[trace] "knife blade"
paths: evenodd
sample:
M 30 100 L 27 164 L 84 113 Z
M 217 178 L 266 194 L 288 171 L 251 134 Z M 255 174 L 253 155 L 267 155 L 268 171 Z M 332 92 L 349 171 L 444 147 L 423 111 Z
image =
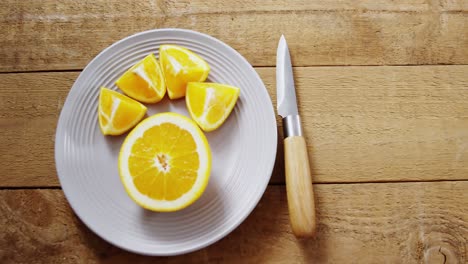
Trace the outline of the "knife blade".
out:
M 291 228 L 294 234 L 298 237 L 311 237 L 315 235 L 316 229 L 315 204 L 313 190 L 309 161 L 306 143 L 302 133 L 301 121 L 299 115 L 291 60 L 289 50 L 284 35 L 282 35 L 279 42 L 277 50 L 276 78 L 277 82 L 277 112 L 283 118 L 285 169 L 287 196 Z
M 277 108 L 278 114 L 284 118 L 289 115 L 297 115 L 298 113 L 296 94 L 295 89 L 291 62 L 289 50 L 285 39 L 284 35 L 282 35 L 279 42 L 277 50 L 277 66 L 276 70 L 277 82 Z

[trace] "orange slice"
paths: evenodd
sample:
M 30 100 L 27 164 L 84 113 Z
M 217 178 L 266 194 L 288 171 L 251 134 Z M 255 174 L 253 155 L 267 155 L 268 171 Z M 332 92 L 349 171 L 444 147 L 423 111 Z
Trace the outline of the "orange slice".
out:
M 98 114 L 100 129 L 104 135 L 119 135 L 126 132 L 137 124 L 142 119 L 146 112 L 147 108 L 140 103 L 124 95 L 112 90 L 102 87 L 100 93 L 99 99 Z
M 236 103 L 240 93 L 240 89 L 236 87 L 223 84 L 213 83 L 203 83 L 193 82 L 188 84 L 187 89 L 186 102 L 188 110 L 191 116 L 202 129 L 207 132 L 212 131 L 220 127 L 225 121 L 232 111 Z
M 168 95 L 170 99 L 177 99 L 185 96 L 186 92 L 186 87 L 188 82 L 202 82 L 206 80 L 209 74 L 210 68 L 206 61 L 196 54 L 189 50 L 183 47 L 175 45 L 160 45 L 160 59 L 161 67 L 165 77 Z
M 158 62 L 153 54 L 149 54 L 144 59 L 137 63 L 128 70 L 116 81 L 116 85 L 127 95 L 139 101 L 147 103 L 155 103 L 160 101 L 164 96 L 166 91 L 166 87 L 162 71 Z

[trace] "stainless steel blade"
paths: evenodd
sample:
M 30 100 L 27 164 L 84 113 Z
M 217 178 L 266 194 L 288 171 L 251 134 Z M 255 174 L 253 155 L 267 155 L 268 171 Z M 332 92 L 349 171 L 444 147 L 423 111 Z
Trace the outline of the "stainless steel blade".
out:
M 289 50 L 285 39 L 283 34 L 279 42 L 277 50 L 276 78 L 277 84 L 277 108 L 278 114 L 284 118 L 285 117 L 291 115 L 298 115 L 298 110 L 294 83 L 292 67 Z

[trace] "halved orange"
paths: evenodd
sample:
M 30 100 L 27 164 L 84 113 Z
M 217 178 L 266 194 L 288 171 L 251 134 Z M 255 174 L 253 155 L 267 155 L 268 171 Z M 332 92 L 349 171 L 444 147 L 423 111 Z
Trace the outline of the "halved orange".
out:
M 206 137 L 200 129 L 191 119 L 176 113 L 160 113 L 152 116 L 144 120 L 132 130 L 123 143 L 119 156 L 119 170 L 121 179 L 128 195 L 139 205 L 149 210 L 166 212 L 179 210 L 186 207 L 199 198 L 204 191 L 208 182 L 211 168 L 211 152 Z

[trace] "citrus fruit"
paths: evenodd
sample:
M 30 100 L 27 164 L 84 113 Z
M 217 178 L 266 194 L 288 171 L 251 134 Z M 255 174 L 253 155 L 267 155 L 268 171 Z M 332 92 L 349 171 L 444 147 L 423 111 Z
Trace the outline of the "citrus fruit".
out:
M 210 68 L 206 61 L 196 54 L 183 47 L 175 45 L 160 45 L 160 59 L 161 67 L 165 77 L 168 95 L 170 99 L 177 99 L 185 96 L 186 92 L 186 86 L 188 82 L 202 82 L 206 80 L 210 70 Z
M 239 96 L 240 89 L 236 87 L 223 84 L 213 83 L 206 83 L 192 82 L 187 85 L 186 105 L 191 116 L 202 129 L 207 132 L 212 131 L 220 127 L 225 121 L 233 109 Z
M 124 133 L 136 125 L 145 115 L 147 108 L 140 103 L 122 94 L 104 87 L 101 87 L 98 109 L 98 116 L 100 128 L 104 135 L 119 135 Z
M 127 193 L 135 202 L 144 208 L 155 211 L 165 212 L 178 210 L 186 207 L 199 198 L 204 191 L 208 182 L 211 168 L 211 152 L 206 138 L 201 130 L 193 121 L 186 117 L 175 113 L 160 113 L 152 116 L 144 120 L 131 131 L 123 143 L 119 156 L 119 167 L 120 177 Z
M 162 71 L 161 72 L 160 65 L 152 52 L 144 58 L 129 69 L 116 81 L 116 85 L 127 95 L 139 101 L 147 103 L 155 103 L 160 101 L 164 96 L 166 91 L 166 87 Z

